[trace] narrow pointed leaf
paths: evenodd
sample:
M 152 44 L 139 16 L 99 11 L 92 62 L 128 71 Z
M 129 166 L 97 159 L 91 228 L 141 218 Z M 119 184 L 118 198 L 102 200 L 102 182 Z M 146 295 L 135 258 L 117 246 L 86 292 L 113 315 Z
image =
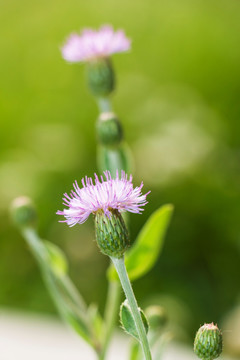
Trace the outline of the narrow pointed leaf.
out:
M 42 273 L 43 278 L 51 296 L 60 314 L 67 323 L 83 338 L 91 345 L 95 347 L 96 341 L 96 337 L 94 331 L 94 327 L 87 311 L 87 306 L 76 288 L 67 274 L 67 262 L 64 253 L 55 245 L 49 242 L 42 240 L 34 229 L 26 228 L 23 231 L 23 235 L 30 248 L 30 249 L 37 261 Z

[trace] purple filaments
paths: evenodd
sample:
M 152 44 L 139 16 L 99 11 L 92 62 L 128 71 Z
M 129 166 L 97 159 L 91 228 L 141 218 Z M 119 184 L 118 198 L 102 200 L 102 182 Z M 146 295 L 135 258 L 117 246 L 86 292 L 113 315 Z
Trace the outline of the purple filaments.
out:
M 61 49 L 63 58 L 70 62 L 81 62 L 90 61 L 100 57 L 108 57 L 113 54 L 120 52 L 124 52 L 130 49 L 131 43 L 129 39 L 126 36 L 123 30 L 119 30 L 115 32 L 111 26 L 106 25 L 101 27 L 98 31 L 90 29 L 86 29 L 81 32 L 81 34 L 73 33 L 67 40 L 65 44 Z
M 81 224 L 85 222 L 91 213 L 95 213 L 100 210 L 102 210 L 106 216 L 111 217 L 111 210 L 115 209 L 121 212 L 128 211 L 134 213 L 141 213 L 143 210 L 142 206 L 147 205 L 146 196 L 150 193 L 142 194 L 143 183 L 138 187 L 133 188 L 132 177 L 130 174 L 129 180 L 127 174 L 122 170 L 120 178 L 117 171 L 116 176 L 114 180 L 108 170 L 104 172 L 105 179 L 101 176 L 100 180 L 95 173 L 95 183 L 93 183 L 92 179 L 87 177 L 82 179 L 82 189 L 78 185 L 76 180 L 73 186 L 74 188 L 69 195 L 64 193 L 63 204 L 69 208 L 57 212 L 58 215 L 62 215 L 66 218 L 61 222 L 65 222 L 70 226 L 76 225 L 77 223 Z

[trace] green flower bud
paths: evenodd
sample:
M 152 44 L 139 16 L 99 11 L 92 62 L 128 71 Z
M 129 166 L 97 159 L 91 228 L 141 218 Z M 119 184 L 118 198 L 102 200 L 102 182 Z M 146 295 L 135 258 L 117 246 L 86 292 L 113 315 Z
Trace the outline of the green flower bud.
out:
M 196 335 L 194 343 L 194 351 L 197 356 L 201 359 L 207 360 L 211 360 L 215 359 L 219 357 L 222 351 L 222 334 L 218 327 L 212 323 L 210 324 L 205 324 L 201 327 L 200 328 L 196 334 Z
M 146 308 L 145 312 L 149 322 L 151 329 L 156 330 L 160 329 L 165 326 L 168 320 L 168 318 L 165 309 L 162 307 L 157 305 L 153 305 Z
M 110 94 L 114 89 L 115 83 L 115 78 L 113 69 L 109 58 L 96 58 L 88 63 L 87 66 L 87 78 L 89 87 L 93 95 L 99 97 L 106 96 Z
M 97 136 L 100 143 L 106 146 L 111 146 L 118 145 L 121 141 L 123 138 L 123 133 L 121 125 L 118 119 L 114 113 L 108 112 L 101 113 L 96 125 L 97 135 Z
M 12 203 L 10 210 L 11 216 L 13 221 L 17 226 L 24 227 L 31 226 L 35 226 L 36 221 L 37 219 L 37 215 L 34 207 L 30 198 L 23 196 L 16 198 Z
M 95 226 L 96 240 L 99 247 L 102 253 L 111 257 L 121 258 L 129 246 L 129 238 L 128 231 L 125 225 L 123 218 L 118 210 L 110 209 L 110 217 L 106 216 L 102 210 L 97 211 L 95 217 Z

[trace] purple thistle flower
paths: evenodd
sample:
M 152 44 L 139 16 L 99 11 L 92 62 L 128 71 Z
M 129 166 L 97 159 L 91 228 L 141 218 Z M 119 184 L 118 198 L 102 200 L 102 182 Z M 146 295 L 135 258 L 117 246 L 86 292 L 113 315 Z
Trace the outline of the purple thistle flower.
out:
M 63 58 L 70 62 L 80 62 L 89 61 L 93 59 L 99 58 L 105 58 L 115 53 L 124 52 L 130 49 L 131 42 L 126 36 L 123 30 L 119 30 L 114 33 L 112 26 L 106 25 L 101 27 L 98 31 L 90 29 L 84 29 L 80 35 L 75 33 L 70 36 L 67 41 L 65 45 L 61 49 Z
M 101 175 L 101 182 L 95 173 L 95 184 L 93 184 L 92 178 L 88 178 L 86 177 L 81 180 L 83 187 L 79 188 L 76 180 L 73 186 L 74 188 L 69 195 L 65 192 L 63 199 L 63 204 L 69 208 L 57 212 L 58 215 L 62 215 L 67 219 L 60 222 L 66 222 L 69 226 L 73 226 L 78 223 L 81 224 L 85 222 L 91 213 L 95 214 L 100 210 L 109 218 L 111 218 L 111 212 L 114 208 L 120 212 L 128 211 L 134 213 L 140 213 L 144 210 L 140 207 L 147 204 L 146 196 L 150 193 L 142 194 L 141 190 L 143 186 L 143 182 L 139 187 L 133 188 L 132 177 L 130 174 L 129 180 L 127 175 L 123 170 L 120 178 L 117 170 L 116 175 L 116 179 L 112 179 L 111 175 L 109 171 L 105 171 L 104 173 L 106 180 Z

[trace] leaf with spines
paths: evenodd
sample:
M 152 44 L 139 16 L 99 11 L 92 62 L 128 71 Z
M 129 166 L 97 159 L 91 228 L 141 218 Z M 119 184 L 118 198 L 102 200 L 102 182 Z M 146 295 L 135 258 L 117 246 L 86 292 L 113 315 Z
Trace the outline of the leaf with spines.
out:
M 163 244 L 164 237 L 168 227 L 173 211 L 173 207 L 170 203 L 161 207 L 152 214 L 144 225 L 139 234 L 133 246 L 125 254 L 125 262 L 127 270 L 130 280 L 135 280 L 141 277 L 151 270 L 155 264 L 161 251 Z M 110 280 L 117 280 L 118 277 L 113 265 L 110 265 L 108 272 L 108 276 Z
M 125 300 L 122 304 L 120 308 L 120 319 L 122 326 L 127 333 L 132 336 L 136 339 L 139 340 L 139 338 L 137 330 L 133 316 L 129 305 L 127 300 Z M 139 308 L 140 313 L 142 320 L 146 333 L 148 332 L 149 326 L 147 319 L 143 311 Z

